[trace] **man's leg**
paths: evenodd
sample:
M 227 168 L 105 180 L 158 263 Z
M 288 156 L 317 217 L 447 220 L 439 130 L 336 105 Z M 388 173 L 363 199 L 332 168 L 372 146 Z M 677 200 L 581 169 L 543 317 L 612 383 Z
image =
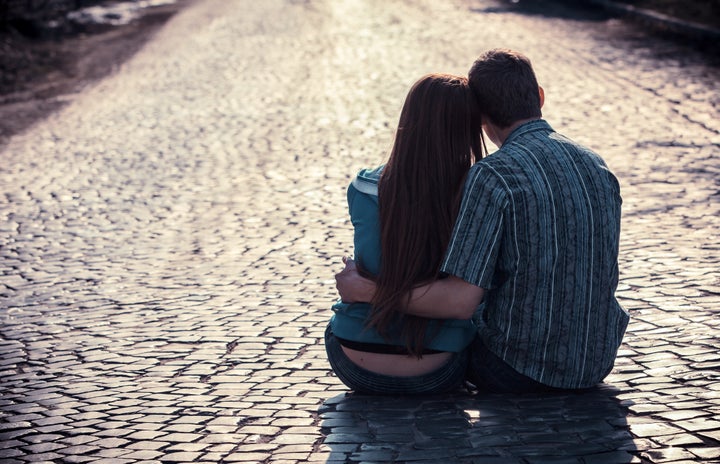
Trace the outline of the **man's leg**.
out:
M 475 337 L 470 349 L 470 360 L 467 379 L 477 387 L 479 393 L 528 393 L 554 391 L 559 390 L 540 383 L 516 371 L 487 348 L 479 337 Z

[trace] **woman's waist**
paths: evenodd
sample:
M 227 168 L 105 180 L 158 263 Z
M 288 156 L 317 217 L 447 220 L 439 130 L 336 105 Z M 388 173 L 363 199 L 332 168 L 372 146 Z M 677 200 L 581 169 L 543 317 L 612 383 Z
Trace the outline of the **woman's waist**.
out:
M 420 357 L 408 355 L 374 353 L 355 350 L 341 345 L 341 349 L 350 361 L 362 368 L 378 374 L 400 377 L 425 375 L 435 371 L 445 365 L 458 354 L 447 352 L 442 352 L 424 355 Z
M 391 344 L 367 342 L 351 340 L 339 337 L 335 335 L 341 345 L 346 348 L 366 353 L 384 354 L 403 355 L 408 356 L 412 354 L 405 345 L 403 346 Z M 428 348 L 424 348 L 421 352 L 422 355 L 438 354 L 447 352 L 447 351 Z
M 367 327 L 366 322 L 369 311 L 354 311 L 336 311 L 331 320 L 330 324 L 334 335 L 348 342 L 346 346 L 353 344 L 360 351 L 388 354 L 403 354 L 407 352 L 405 348 L 405 338 L 401 334 L 399 327 L 391 328 L 386 335 L 381 335 L 374 327 Z M 476 328 L 472 321 L 466 320 L 429 320 L 423 344 L 429 354 L 441 352 L 460 352 L 471 342 L 476 333 Z
M 368 303 L 345 303 L 338 301 L 332 307 L 332 311 L 338 316 L 344 319 L 350 319 L 355 320 L 364 325 L 365 322 L 369 317 L 372 311 L 372 306 Z M 428 330 L 445 329 L 464 329 L 476 327 L 472 319 L 448 319 L 425 318 L 428 322 Z

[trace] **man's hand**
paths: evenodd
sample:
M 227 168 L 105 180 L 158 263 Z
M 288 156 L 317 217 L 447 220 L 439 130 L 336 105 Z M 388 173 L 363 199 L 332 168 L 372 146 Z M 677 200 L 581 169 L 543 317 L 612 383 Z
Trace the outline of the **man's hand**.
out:
M 337 289 L 343 302 L 347 303 L 366 302 L 370 302 L 374 295 L 376 287 L 374 282 L 359 275 L 355 262 L 351 258 L 343 257 L 343 261 L 345 268 L 339 273 L 335 275 Z

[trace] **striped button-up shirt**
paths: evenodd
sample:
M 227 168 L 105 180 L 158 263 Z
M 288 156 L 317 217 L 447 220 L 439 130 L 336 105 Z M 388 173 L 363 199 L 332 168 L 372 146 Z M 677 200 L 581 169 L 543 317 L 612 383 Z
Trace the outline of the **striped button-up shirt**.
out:
M 611 370 L 630 317 L 614 297 L 618 281 L 618 252 L 622 201 L 617 180 L 597 154 L 556 133 L 545 120 L 537 120 L 522 125 L 512 132 L 499 150 L 474 165 L 467 178 L 461 207 L 442 270 L 488 291 L 476 317 L 479 335 L 490 350 L 519 372 L 546 385 L 564 388 L 584 388 L 600 382 Z

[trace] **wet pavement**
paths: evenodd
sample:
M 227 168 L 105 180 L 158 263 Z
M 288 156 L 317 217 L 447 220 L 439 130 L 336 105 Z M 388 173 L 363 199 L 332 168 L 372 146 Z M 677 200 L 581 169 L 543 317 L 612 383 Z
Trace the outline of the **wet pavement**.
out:
M 174 462 L 243 463 L 660 463 L 720 462 L 720 318 L 720 169 L 719 66 L 693 49 L 650 36 L 597 13 L 561 9 L 525 11 L 488 0 L 332 0 L 269 0 L 262 2 L 198 0 L 176 16 L 146 46 L 112 76 L 85 90 L 63 109 L 8 141 L 0 154 L 0 317 L 0 462 L 145 463 Z M 352 243 L 344 192 L 356 170 L 383 162 L 406 90 L 423 74 L 436 71 L 464 73 L 478 53 L 496 45 L 516 48 L 531 56 L 546 94 L 545 117 L 557 130 L 599 151 L 622 182 L 624 204 L 618 297 L 633 316 L 614 371 L 599 388 L 578 394 L 517 396 L 369 397 L 350 394 L 329 370 L 321 340 L 335 294 L 333 276 Z

